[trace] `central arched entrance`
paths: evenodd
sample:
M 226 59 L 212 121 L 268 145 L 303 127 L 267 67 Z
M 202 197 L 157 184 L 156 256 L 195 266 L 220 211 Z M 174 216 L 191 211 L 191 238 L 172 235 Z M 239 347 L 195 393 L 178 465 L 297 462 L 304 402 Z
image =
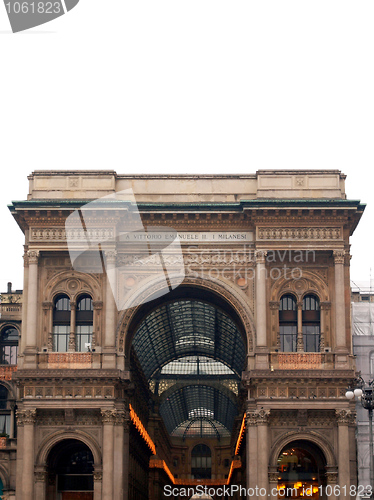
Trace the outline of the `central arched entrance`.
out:
M 48 460 L 48 473 L 49 479 L 47 489 L 47 496 L 48 500 L 93 500 L 93 482 L 94 460 L 91 450 L 83 442 L 73 439 L 66 439 L 56 444 L 49 453 Z
M 293 441 L 285 446 L 282 450 L 278 458 L 278 498 L 312 498 L 316 499 L 321 497 L 321 493 L 325 492 L 326 478 L 326 459 L 321 449 L 315 444 L 309 441 L 300 439 Z
M 179 485 L 186 484 L 191 486 L 195 483 L 225 484 L 229 476 L 233 453 L 232 438 L 236 439 L 243 417 L 245 395 L 241 393 L 241 376 L 246 367 L 247 346 L 245 329 L 234 309 L 223 298 L 205 290 L 181 286 L 176 291 L 143 306 L 136 314 L 136 323 L 129 327 L 129 332 L 133 331 L 131 357 L 132 380 L 138 385 L 132 400 L 135 411 L 155 441 L 157 456 L 153 461 L 154 467 L 161 467 L 168 472 L 170 480 Z M 149 479 L 150 485 L 160 481 L 159 474 L 153 471 Z M 139 463 L 143 457 L 136 457 L 130 441 L 130 456 Z M 130 482 L 138 483 L 138 478 L 130 477 Z M 142 398 L 139 394 L 145 390 L 149 393 Z M 139 472 L 145 478 L 147 471 Z M 130 464 L 130 471 L 137 469 Z

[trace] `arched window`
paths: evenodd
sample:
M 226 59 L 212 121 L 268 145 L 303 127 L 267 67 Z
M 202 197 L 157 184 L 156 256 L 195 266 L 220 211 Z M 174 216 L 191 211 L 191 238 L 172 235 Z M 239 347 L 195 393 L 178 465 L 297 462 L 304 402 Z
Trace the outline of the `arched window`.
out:
M 295 297 L 291 295 L 285 295 L 280 299 L 279 318 L 280 339 L 281 345 L 281 350 L 285 352 L 296 352 L 297 342 L 297 306 Z
M 88 350 L 85 344 L 91 344 L 92 340 L 93 326 L 93 302 L 91 296 L 84 296 L 79 299 L 77 304 L 76 319 L 76 351 L 84 352 Z
M 13 365 L 17 365 L 18 345 L 19 334 L 17 329 L 11 326 L 9 326 L 2 331 L 0 338 L 0 364 Z
M 67 352 L 69 344 L 70 324 L 71 313 L 70 306 L 70 300 L 68 296 L 64 295 L 59 295 L 55 300 L 53 312 L 53 351 L 62 352 Z
M 211 479 L 211 469 L 212 465 L 211 458 L 211 450 L 207 445 L 203 444 L 199 444 L 194 447 L 191 453 L 191 473 L 193 479 Z
M 314 295 L 308 295 L 303 298 L 302 315 L 302 326 L 303 332 L 304 352 L 320 352 L 320 312 L 319 299 Z

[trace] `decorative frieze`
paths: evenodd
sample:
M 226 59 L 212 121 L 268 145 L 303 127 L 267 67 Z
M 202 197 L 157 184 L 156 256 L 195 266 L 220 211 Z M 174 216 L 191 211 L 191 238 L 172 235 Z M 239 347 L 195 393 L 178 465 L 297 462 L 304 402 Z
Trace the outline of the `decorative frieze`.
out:
M 50 241 L 64 242 L 69 241 L 78 243 L 87 241 L 87 239 L 91 241 L 104 241 L 114 237 L 114 228 L 102 227 L 104 228 L 88 228 L 85 230 L 78 228 L 66 231 L 64 227 L 57 227 L 55 228 L 31 228 L 30 233 L 30 241 L 43 241 L 52 242 Z
M 340 227 L 259 227 L 257 231 L 257 239 L 260 240 L 334 240 L 342 239 L 342 232 Z
M 93 385 L 86 386 L 79 384 L 70 384 L 68 385 L 55 385 L 51 386 L 37 385 L 26 385 L 23 389 L 24 398 L 27 399 L 44 398 L 49 399 L 80 399 L 103 398 L 110 399 L 114 398 L 114 386 L 91 386 Z
M 53 352 L 49 352 L 48 355 L 48 368 L 62 369 L 69 368 L 73 369 L 84 368 L 89 368 L 92 363 L 92 353 L 89 352 L 85 353 L 70 352 L 68 353 Z
M 278 353 L 278 363 L 279 369 L 286 369 L 290 370 L 295 369 L 322 369 L 322 353 L 301 353 Z

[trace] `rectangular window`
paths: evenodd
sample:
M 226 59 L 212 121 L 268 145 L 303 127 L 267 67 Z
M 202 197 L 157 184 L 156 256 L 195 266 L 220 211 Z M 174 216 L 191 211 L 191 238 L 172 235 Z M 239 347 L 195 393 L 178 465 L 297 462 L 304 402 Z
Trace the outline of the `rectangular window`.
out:
M 86 343 L 91 343 L 92 341 L 93 326 L 91 325 L 77 325 L 76 328 L 76 350 L 79 352 L 85 352 L 88 350 L 85 346 Z
M 68 350 L 69 343 L 70 325 L 53 325 L 53 351 L 58 352 L 67 352 Z
M 8 414 L 0 414 L 0 433 L 5 433 L 9 435 L 10 435 L 10 415 Z
M 296 352 L 297 342 L 297 325 L 280 325 L 280 330 L 281 350 L 284 352 Z
M 304 352 L 320 352 L 320 330 L 319 325 L 303 325 L 303 330 Z

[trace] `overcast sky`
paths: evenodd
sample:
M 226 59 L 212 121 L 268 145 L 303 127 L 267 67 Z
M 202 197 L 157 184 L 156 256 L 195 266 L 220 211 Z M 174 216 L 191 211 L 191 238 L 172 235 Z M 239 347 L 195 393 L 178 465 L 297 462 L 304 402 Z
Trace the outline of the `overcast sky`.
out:
M 5 206 L 13 200 L 25 199 L 28 191 L 27 175 L 37 169 L 113 169 L 120 173 L 253 173 L 259 169 L 339 169 L 347 175 L 346 188 L 348 198 L 361 200 L 369 205 L 352 239 L 351 277 L 356 281 L 369 280 L 371 267 L 374 279 L 373 208 L 374 68 L 374 3 L 370 0 L 223 1 L 217 0 L 177 1 L 80 0 L 78 6 L 65 16 L 28 32 L 11 34 L 5 9 L 0 6 L 0 50 L 2 64 L 0 122 L 0 151 L 2 179 L 0 186 L 1 256 L 0 291 L 5 291 L 7 281 L 13 281 L 13 288 L 23 288 L 23 236 Z

